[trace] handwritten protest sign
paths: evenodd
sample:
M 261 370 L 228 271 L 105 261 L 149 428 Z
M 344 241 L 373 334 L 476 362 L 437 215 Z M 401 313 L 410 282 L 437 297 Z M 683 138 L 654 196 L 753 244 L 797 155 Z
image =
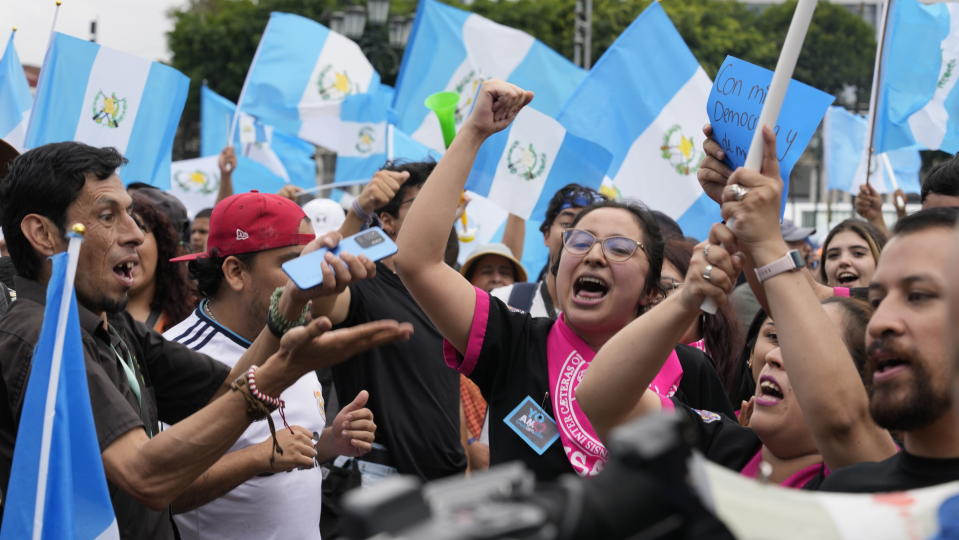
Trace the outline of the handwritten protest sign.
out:
M 716 77 L 707 104 L 708 116 L 714 132 L 713 138 L 721 145 L 726 154 L 726 162 L 734 169 L 744 165 L 766 96 L 774 72 L 727 55 Z M 787 185 L 783 193 L 784 199 L 788 191 L 788 181 L 791 170 L 805 149 L 828 108 L 834 100 L 834 96 L 792 79 L 789 84 L 777 123 L 773 128 L 777 136 L 777 151 L 782 176 Z

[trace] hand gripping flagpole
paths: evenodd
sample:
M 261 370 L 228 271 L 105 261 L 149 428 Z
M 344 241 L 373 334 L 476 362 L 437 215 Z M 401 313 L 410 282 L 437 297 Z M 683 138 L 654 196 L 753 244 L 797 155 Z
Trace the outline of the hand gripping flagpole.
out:
M 770 85 L 769 90 L 754 133 L 744 167 L 753 170 L 761 170 L 763 147 L 762 129 L 765 125 L 772 127 L 777 123 L 783 101 L 818 0 L 798 0 Z M 718 306 L 713 298 L 707 297 L 701 304 L 701 310 L 712 315 L 716 313 Z
M 54 345 L 44 411 L 39 461 L 35 510 L 33 528 L 33 540 L 40 540 L 42 536 L 52 438 L 57 394 L 60 379 L 66 328 L 72 299 L 73 300 L 75 276 L 78 264 L 78 258 L 85 228 L 82 224 L 78 223 L 72 226 L 69 233 L 68 258 L 65 280 L 58 313 Z

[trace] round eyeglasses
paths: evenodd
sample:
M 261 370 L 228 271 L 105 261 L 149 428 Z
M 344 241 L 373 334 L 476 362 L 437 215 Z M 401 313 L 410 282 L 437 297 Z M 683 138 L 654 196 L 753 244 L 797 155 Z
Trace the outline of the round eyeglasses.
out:
M 591 233 L 578 229 L 566 229 L 563 234 L 563 244 L 565 249 L 571 253 L 578 255 L 585 255 L 597 241 L 600 241 L 603 252 L 607 260 L 614 262 L 623 262 L 627 260 L 640 248 L 645 252 L 644 244 L 624 236 L 610 236 L 601 240 Z

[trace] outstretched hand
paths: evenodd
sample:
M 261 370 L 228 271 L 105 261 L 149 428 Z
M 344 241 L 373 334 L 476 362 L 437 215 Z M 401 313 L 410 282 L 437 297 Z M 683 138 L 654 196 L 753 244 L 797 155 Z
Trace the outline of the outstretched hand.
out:
M 515 118 L 522 108 L 526 106 L 533 98 L 533 93 L 501 80 L 492 79 L 483 83 L 479 91 L 473 110 L 462 129 L 470 130 L 480 137 L 487 137 L 506 128 Z
M 279 348 L 271 359 L 278 356 L 295 364 L 304 372 L 333 366 L 363 351 L 391 342 L 409 339 L 413 332 L 412 325 L 391 320 L 380 320 L 330 331 L 332 324 L 328 318 L 320 317 L 309 324 L 291 329 L 281 339 Z

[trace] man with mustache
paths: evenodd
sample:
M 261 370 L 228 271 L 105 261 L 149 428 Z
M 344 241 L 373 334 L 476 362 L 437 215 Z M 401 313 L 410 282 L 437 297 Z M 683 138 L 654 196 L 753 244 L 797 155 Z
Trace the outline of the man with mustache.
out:
M 894 228 L 893 235 L 882 254 L 869 290 L 869 301 L 877 308 L 867 328 L 868 355 L 866 381 L 870 402 L 870 413 L 877 424 L 901 436 L 902 452 L 879 463 L 863 463 L 840 469 L 827 478 L 820 489 L 827 491 L 862 492 L 883 492 L 913 489 L 959 480 L 959 413 L 952 406 L 951 388 L 955 370 L 947 341 L 955 331 L 949 315 L 949 288 L 952 278 L 951 249 L 942 249 L 955 243 L 954 229 L 959 209 L 954 207 L 927 209 L 901 219 Z

